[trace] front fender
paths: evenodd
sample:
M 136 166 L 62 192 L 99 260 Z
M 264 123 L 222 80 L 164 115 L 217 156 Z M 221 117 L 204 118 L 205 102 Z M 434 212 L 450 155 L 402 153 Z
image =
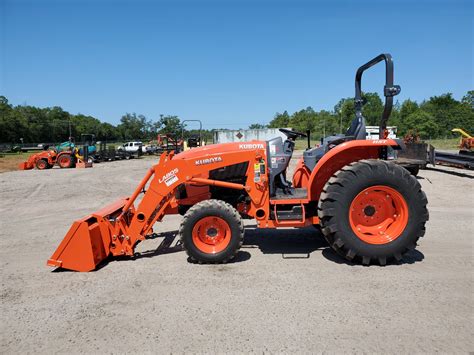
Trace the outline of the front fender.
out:
M 324 186 L 331 176 L 345 166 L 353 162 L 365 159 L 378 159 L 381 154 L 381 148 L 389 146 L 395 149 L 401 149 L 401 144 L 398 140 L 390 139 L 379 139 L 377 140 L 354 140 L 343 143 L 330 150 L 320 159 L 311 173 L 308 183 L 309 195 L 309 199 L 313 201 L 317 201 Z

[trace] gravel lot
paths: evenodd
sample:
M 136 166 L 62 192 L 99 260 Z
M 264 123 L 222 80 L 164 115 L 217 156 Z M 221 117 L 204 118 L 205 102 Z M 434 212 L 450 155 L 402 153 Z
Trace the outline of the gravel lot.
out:
M 180 223 L 180 216 L 168 216 L 156 229 L 166 237 L 147 241 L 138 246 L 143 256 L 135 260 L 111 261 L 98 271 L 89 273 L 55 272 L 45 264 L 73 221 L 123 196 L 129 196 L 154 160 L 146 159 L 99 164 L 92 169 L 18 171 L 0 174 L 0 252 L 1 294 L 0 353 L 89 353 L 276 352 L 363 352 L 392 353 L 435 352 L 464 353 L 474 351 L 473 268 L 474 172 L 445 167 L 420 172 L 420 181 L 429 199 L 430 219 L 425 236 L 416 250 L 408 254 L 400 265 L 362 267 L 349 264 L 335 255 L 314 229 L 259 230 L 249 221 L 244 245 L 235 262 L 224 265 L 196 265 L 188 263 L 185 253 L 178 248 L 160 248 L 160 243 L 172 241 Z

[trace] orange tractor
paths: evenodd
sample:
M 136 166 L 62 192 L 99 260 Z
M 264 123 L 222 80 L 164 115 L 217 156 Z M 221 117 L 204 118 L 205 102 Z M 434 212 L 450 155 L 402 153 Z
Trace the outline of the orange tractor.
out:
M 65 151 L 58 151 L 54 149 L 47 149 L 41 152 L 31 155 L 28 160 L 19 164 L 19 170 L 28 170 L 36 168 L 40 170 L 48 169 L 52 168 L 56 164 L 61 168 L 70 168 L 74 166 L 76 160 L 75 153 L 69 150 Z
M 385 160 L 389 149 L 403 149 L 403 141 L 386 138 L 386 125 L 392 109 L 393 97 L 399 93 L 400 87 L 393 84 L 393 63 L 390 54 L 381 54 L 359 68 L 356 75 L 355 118 L 345 135 L 326 137 L 320 147 L 308 148 L 298 163 L 292 181 L 287 180 L 286 173 L 295 145 L 295 139 L 307 134 L 281 129 L 287 138 L 284 142 L 281 137 L 266 141 L 254 141 L 203 146 L 178 154 L 163 152 L 157 164 L 151 167 L 132 195 L 74 222 L 64 239 L 46 264 L 50 266 L 80 271 L 90 271 L 107 258 L 115 256 L 133 256 L 136 244 L 153 235 L 153 227 L 167 214 L 184 214 L 179 231 L 181 242 L 191 260 L 200 263 L 223 263 L 233 259 L 243 242 L 244 230 L 242 219 L 255 219 L 259 228 L 300 227 L 319 225 L 330 246 L 345 259 L 367 265 L 374 263 L 385 265 L 390 259 L 401 260 L 403 254 L 416 247 L 417 240 L 425 234 L 425 224 L 428 219 L 427 200 L 418 181 L 403 168 Z M 361 78 L 363 71 L 382 61 L 386 64 L 385 106 L 380 125 L 380 140 L 365 140 L 365 122 L 362 112 Z M 143 193 L 139 203 L 136 198 Z
M 92 167 L 92 163 L 89 159 L 90 155 L 94 154 L 96 150 L 95 145 L 91 145 L 85 144 L 83 148 L 78 148 L 73 142 L 68 141 L 54 147 L 45 146 L 42 152 L 31 155 L 28 160 L 19 164 L 19 170 L 30 170 L 36 168 L 40 170 L 49 169 L 56 165 L 57 165 L 61 168 L 71 168 L 75 167 L 80 168 Z M 93 135 L 87 134 L 83 134 L 82 137 L 93 137 Z

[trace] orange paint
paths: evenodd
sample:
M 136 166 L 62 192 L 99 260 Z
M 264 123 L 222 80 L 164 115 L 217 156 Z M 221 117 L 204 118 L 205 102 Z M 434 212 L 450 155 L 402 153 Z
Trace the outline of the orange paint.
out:
M 194 244 L 201 252 L 209 254 L 215 254 L 221 252 L 229 245 L 231 238 L 231 230 L 227 222 L 222 218 L 214 216 L 209 216 L 201 219 L 196 223 L 192 231 L 192 236 Z
M 349 219 L 351 227 L 356 236 L 365 242 L 371 244 L 386 244 L 398 238 L 406 228 L 409 215 L 408 206 L 403 196 L 396 190 L 387 186 L 376 185 L 363 190 L 355 197 L 351 204 L 349 212 Z

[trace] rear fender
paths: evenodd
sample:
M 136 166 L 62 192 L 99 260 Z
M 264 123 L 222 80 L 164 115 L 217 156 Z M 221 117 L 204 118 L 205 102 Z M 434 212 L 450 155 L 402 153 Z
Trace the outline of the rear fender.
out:
M 392 139 L 379 139 L 377 140 L 355 140 L 346 142 L 338 145 L 334 148 L 330 150 L 320 159 L 311 173 L 308 183 L 309 193 L 309 199 L 313 201 L 317 201 L 324 186 L 331 176 L 345 166 L 353 162 L 365 159 L 378 159 L 381 154 L 381 148 L 390 146 L 395 149 L 401 149 L 401 145 L 400 141 Z

